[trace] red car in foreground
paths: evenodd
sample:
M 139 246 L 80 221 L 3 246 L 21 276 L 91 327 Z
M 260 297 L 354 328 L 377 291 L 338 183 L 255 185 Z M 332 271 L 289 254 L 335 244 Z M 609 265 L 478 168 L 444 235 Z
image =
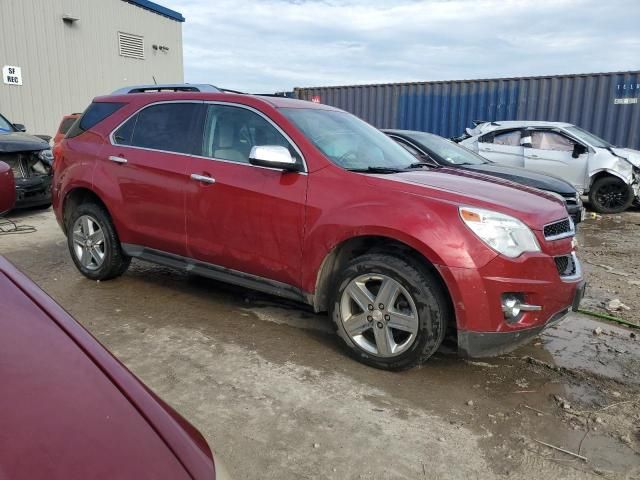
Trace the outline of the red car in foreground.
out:
M 15 180 L 13 171 L 9 165 L 0 161 L 0 215 L 14 208 L 16 198 L 15 185 Z
M 473 172 L 422 163 L 381 132 L 352 115 L 329 106 L 285 98 L 227 93 L 191 85 L 162 87 L 123 89 L 113 95 L 96 98 L 63 139 L 55 159 L 54 208 L 76 266 L 87 278 L 105 280 L 123 274 L 134 257 L 308 303 L 317 311 L 329 311 L 340 337 L 358 360 L 380 368 L 399 369 L 414 366 L 434 354 L 448 331 L 456 336 L 460 352 L 476 357 L 508 351 L 568 314 L 580 302 L 584 284 L 572 241 L 575 231 L 563 203 L 551 194 Z
M 218 480 L 228 478 L 224 472 L 218 470 L 206 441 L 196 429 L 148 389 L 67 313 L 22 273 L 0 255 L 0 478 L 13 480 L 126 479 L 179 479 Z M 12 183 L 5 175 L 6 164 L 0 162 L 0 194 Z M 0 211 L 10 210 L 13 200 L 0 195 Z
M 2 387 L 0 398 L 0 477 L 13 480 L 124 479 L 222 479 L 228 478 L 216 470 L 211 452 L 203 436 L 183 418 L 148 389 L 55 302 L 6 260 L 0 256 L 0 383 Z

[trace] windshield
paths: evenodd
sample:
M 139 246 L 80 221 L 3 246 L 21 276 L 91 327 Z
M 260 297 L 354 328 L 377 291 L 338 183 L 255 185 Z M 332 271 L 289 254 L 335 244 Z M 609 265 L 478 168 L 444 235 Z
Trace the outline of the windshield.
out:
M 280 111 L 302 131 L 305 135 L 323 154 L 340 167 L 351 170 L 363 170 L 380 168 L 397 169 L 405 169 L 416 163 L 416 158 L 383 133 L 365 122 L 350 114 L 338 111 L 315 109 L 281 108 Z
M 1 115 L 0 116 L 0 133 L 13 132 L 14 128 L 10 122 L 5 118 Z
M 599 148 L 604 148 L 613 147 L 614 145 L 599 137 L 591 133 L 576 126 L 565 127 L 565 130 L 577 138 L 589 144 L 594 147 Z
M 489 163 L 487 160 L 471 151 L 447 139 L 436 135 L 425 133 L 412 133 L 409 137 L 424 147 L 431 155 L 436 157 L 436 160 L 441 160 L 452 165 L 477 165 Z

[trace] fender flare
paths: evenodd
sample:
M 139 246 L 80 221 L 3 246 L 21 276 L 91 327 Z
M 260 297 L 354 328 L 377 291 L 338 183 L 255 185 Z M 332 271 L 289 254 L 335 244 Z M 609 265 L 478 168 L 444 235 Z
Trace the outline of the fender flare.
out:
M 111 216 L 111 211 L 104 200 L 103 196 L 98 192 L 90 185 L 85 182 L 78 182 L 66 189 L 64 193 L 61 197 L 61 204 L 60 208 L 61 218 L 62 221 L 61 226 L 66 235 L 66 226 L 64 221 L 66 216 L 67 203 L 72 194 L 77 191 L 81 190 L 89 193 L 97 198 L 107 210 L 107 211 Z
M 627 184 L 630 185 L 634 182 L 630 182 L 628 178 L 626 178 L 620 173 L 608 168 L 602 168 L 591 171 L 589 174 L 589 191 L 594 182 L 594 178 L 600 173 L 604 172 L 612 176 L 614 176 L 620 179 Z

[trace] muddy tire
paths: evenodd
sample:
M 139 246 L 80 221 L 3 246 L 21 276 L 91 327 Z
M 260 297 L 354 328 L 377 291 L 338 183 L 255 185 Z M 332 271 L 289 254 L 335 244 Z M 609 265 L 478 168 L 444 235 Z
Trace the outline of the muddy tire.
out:
M 357 258 L 350 262 L 341 274 L 334 295 L 330 315 L 335 325 L 337 333 L 347 346 L 352 356 L 360 362 L 380 369 L 395 370 L 407 369 L 426 361 L 439 347 L 444 337 L 447 324 L 451 315 L 448 299 L 437 276 L 426 268 L 403 256 L 372 253 Z
M 634 202 L 634 196 L 632 188 L 619 178 L 612 176 L 606 176 L 597 179 L 592 186 L 589 192 L 589 200 L 592 209 L 599 213 L 611 214 L 623 212 Z
M 128 268 L 131 258 L 125 255 L 121 248 L 120 242 L 110 216 L 103 206 L 93 203 L 84 203 L 77 206 L 70 215 L 67 226 L 67 243 L 74 264 L 83 275 L 93 280 L 108 280 L 122 275 Z

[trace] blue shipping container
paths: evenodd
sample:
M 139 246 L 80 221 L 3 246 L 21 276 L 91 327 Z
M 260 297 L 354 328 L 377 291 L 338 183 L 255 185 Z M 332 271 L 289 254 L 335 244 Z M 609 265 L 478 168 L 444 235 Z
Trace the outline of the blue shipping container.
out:
M 496 121 L 503 120 L 528 120 L 559 121 L 573 123 L 619 146 L 640 149 L 640 71 L 476 80 L 445 81 L 305 88 L 295 88 L 294 93 L 297 98 L 319 102 L 349 111 L 377 127 L 427 131 L 447 137 L 458 136 L 476 120 Z

